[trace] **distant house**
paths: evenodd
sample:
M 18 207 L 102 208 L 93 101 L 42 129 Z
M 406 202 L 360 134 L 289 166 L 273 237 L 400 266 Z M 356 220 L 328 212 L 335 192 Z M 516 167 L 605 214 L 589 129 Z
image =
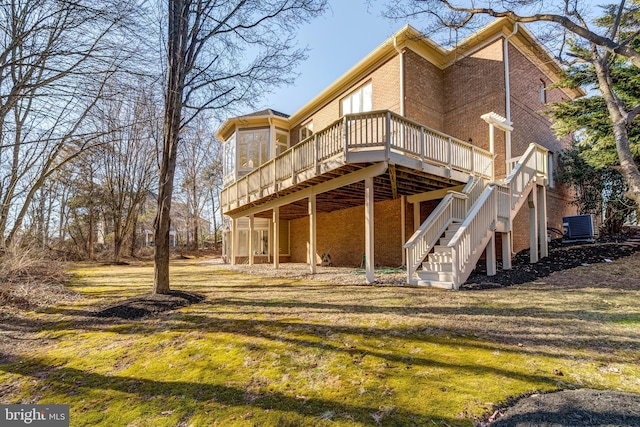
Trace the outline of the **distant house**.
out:
M 224 144 L 224 188 L 221 194 L 222 211 L 231 221 L 225 236 L 225 255 L 230 262 L 272 262 L 277 269 L 280 262 L 307 262 L 312 273 L 324 254 L 330 254 L 333 265 L 357 266 L 364 262 L 368 282 L 374 281 L 374 265 L 407 266 L 407 283 L 455 288 L 465 281 L 479 259 L 486 258 L 489 275 L 494 273 L 501 254 L 503 268 L 510 268 L 512 253 L 530 246 L 532 263 L 547 254 L 547 226 L 562 229 L 562 216 L 574 213 L 564 189 L 553 180 L 559 152 L 570 142 L 557 140 L 543 111 L 547 103 L 582 96 L 580 91 L 552 88 L 562 69 L 528 31 L 507 19 L 496 20 L 451 49 L 444 49 L 408 25 L 401 29 L 293 115 L 267 110 L 228 119 L 215 134 Z
M 195 228 L 193 215 L 186 204 L 174 201 L 172 202 L 171 219 L 169 234 L 169 241 L 170 247 L 176 247 L 185 245 L 190 246 L 194 241 Z M 140 215 L 138 227 L 139 233 L 144 239 L 142 243 L 145 247 L 154 246 L 154 230 L 153 223 L 157 206 L 157 195 L 150 193 Z M 210 234 L 210 221 L 198 216 L 197 223 L 198 242 L 201 246 Z

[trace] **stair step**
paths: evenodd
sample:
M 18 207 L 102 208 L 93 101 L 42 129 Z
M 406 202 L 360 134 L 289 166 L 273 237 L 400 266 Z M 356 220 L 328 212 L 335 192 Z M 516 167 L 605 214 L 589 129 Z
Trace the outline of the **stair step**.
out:
M 454 236 L 457 231 L 457 229 L 455 230 L 449 230 L 445 231 L 443 238 L 447 238 L 451 239 Z
M 435 281 L 424 280 L 420 280 L 417 282 L 417 286 L 430 287 L 432 287 L 444 289 L 451 290 L 455 289 L 453 282 Z
M 452 282 L 454 279 L 453 272 L 430 271 L 426 270 L 418 270 L 416 273 L 421 280 L 432 282 L 433 281 Z
M 439 263 L 451 263 L 452 259 L 451 254 L 436 253 L 432 253 L 428 255 L 428 262 Z
M 432 261 L 428 261 L 422 263 L 423 270 L 430 271 L 452 272 L 453 271 L 453 267 L 451 262 L 442 262 Z
M 453 248 L 445 245 L 435 245 L 434 248 L 434 253 L 443 254 L 451 254 Z

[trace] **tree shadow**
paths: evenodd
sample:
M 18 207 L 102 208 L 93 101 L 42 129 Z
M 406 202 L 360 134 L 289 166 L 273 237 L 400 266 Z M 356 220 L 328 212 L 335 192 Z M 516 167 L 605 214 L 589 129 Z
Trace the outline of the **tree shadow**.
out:
M 0 371 L 27 376 L 46 382 L 48 387 L 61 394 L 66 393 L 78 394 L 88 390 L 112 390 L 128 394 L 134 394 L 145 400 L 157 397 L 193 403 L 197 401 L 210 401 L 221 405 L 253 407 L 267 411 L 278 411 L 297 414 L 311 420 L 321 421 L 323 415 L 329 412 L 348 417 L 352 422 L 370 426 L 385 425 L 394 425 L 411 420 L 414 425 L 438 424 L 443 425 L 459 424 L 460 419 L 435 417 L 398 408 L 387 413 L 381 424 L 372 415 L 381 413 L 379 407 L 352 405 L 319 398 L 309 397 L 302 398 L 281 392 L 267 391 L 257 393 L 241 388 L 218 384 L 182 381 L 161 381 L 142 378 L 103 375 L 66 366 L 57 366 L 47 363 L 44 359 L 23 357 L 13 363 L 0 365 Z

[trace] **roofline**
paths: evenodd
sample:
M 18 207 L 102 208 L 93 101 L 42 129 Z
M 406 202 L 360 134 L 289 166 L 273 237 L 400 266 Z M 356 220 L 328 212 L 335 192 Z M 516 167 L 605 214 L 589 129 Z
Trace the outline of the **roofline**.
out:
M 464 39 L 454 47 L 446 49 L 427 37 L 413 26 L 406 24 L 377 47 L 366 56 L 298 110 L 287 119 L 277 115 L 252 116 L 251 118 L 265 119 L 270 117 L 287 121 L 291 128 L 297 125 L 332 100 L 342 92 L 348 89 L 355 83 L 385 62 L 399 54 L 398 49 L 411 49 L 439 68 L 445 69 L 460 59 L 470 55 L 490 42 L 507 36 L 512 33 L 516 21 L 507 17 L 492 20 L 486 25 Z M 519 40 L 521 44 L 520 48 L 524 48 L 532 53 L 539 60 L 533 62 L 553 80 L 558 78 L 563 69 L 553 55 L 523 25 L 519 25 L 517 33 L 509 41 L 515 45 L 514 39 Z M 231 125 L 248 119 L 237 117 L 229 119 L 221 126 L 216 135 L 219 139 L 227 133 Z M 582 89 L 563 89 L 572 99 L 587 95 Z
M 280 115 L 270 114 L 258 115 L 254 116 L 248 115 L 230 118 L 225 121 L 215 133 L 215 137 L 219 140 L 223 142 L 227 139 L 232 130 L 239 124 L 246 125 L 254 124 L 258 125 L 262 122 L 269 122 L 269 120 L 282 124 L 284 123 L 288 128 L 289 119 Z

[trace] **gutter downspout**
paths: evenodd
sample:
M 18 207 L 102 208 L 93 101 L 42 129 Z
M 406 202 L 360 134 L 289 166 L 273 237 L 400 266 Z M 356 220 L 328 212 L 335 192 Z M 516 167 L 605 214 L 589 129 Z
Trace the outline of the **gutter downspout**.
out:
M 510 87 L 509 66 L 508 43 L 510 38 L 517 34 L 518 30 L 518 22 L 515 22 L 512 33 L 505 37 L 503 43 L 503 49 L 505 80 L 505 117 L 509 123 L 512 123 L 511 118 L 510 97 L 511 99 Z M 506 136 L 505 159 L 507 162 L 512 158 L 511 147 L 511 133 L 507 131 Z
M 405 113 L 404 108 L 405 104 L 404 95 L 405 90 L 404 89 L 404 51 L 399 48 L 397 41 L 397 37 L 394 37 L 393 41 L 393 45 L 395 49 L 399 54 L 400 64 L 399 70 L 400 78 L 400 115 L 404 117 Z
M 514 22 L 513 30 L 509 35 L 504 38 L 503 45 L 503 51 L 505 79 L 505 118 L 510 125 L 512 124 L 511 117 L 510 99 L 511 97 L 510 89 L 509 62 L 509 41 L 518 31 L 518 22 Z M 512 157 L 511 146 L 511 132 L 507 131 L 505 134 L 505 168 Z M 509 235 L 512 256 L 514 255 L 513 234 L 512 230 L 510 230 Z

